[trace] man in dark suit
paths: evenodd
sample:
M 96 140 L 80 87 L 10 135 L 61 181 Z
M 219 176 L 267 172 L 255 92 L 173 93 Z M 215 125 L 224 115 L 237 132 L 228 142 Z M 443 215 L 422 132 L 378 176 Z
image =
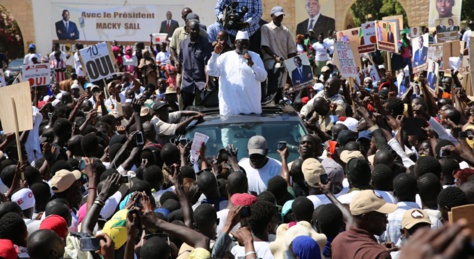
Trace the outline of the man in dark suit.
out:
M 440 20 L 440 24 L 436 26 L 436 30 L 438 34 L 439 33 L 446 32 L 447 29 L 445 25 L 442 24 L 442 20 Z
M 394 37 L 394 35 L 392 31 L 391 32 L 391 27 L 392 26 L 388 25 L 387 34 L 387 42 L 393 43 L 395 42 Z
M 446 27 L 446 31 L 459 31 L 459 26 L 455 26 L 454 24 L 454 20 L 450 18 L 448 21 L 448 25 L 449 24 L 447 28 Z
M 168 38 L 172 37 L 174 30 L 179 27 L 179 25 L 177 21 L 172 19 L 172 15 L 171 11 L 167 11 L 166 16 L 167 19 L 161 22 L 161 26 L 159 32 L 160 33 L 166 33 L 168 34 L 167 38 Z
M 427 80 L 427 84 L 431 89 L 435 90 L 436 88 L 437 81 L 436 70 L 436 63 L 433 61 L 432 63 L 431 72 L 428 73 Z
M 417 67 L 422 65 L 426 63 L 427 57 L 428 48 L 423 45 L 424 43 L 424 41 L 423 36 L 419 36 L 418 39 L 418 48 L 415 52 L 415 54 L 413 57 L 413 67 Z
M 320 5 L 319 0 L 306 0 L 306 9 L 310 17 L 297 25 L 296 33 L 304 35 L 308 33 L 309 29 L 311 29 L 314 31 L 315 35 L 319 35 L 321 33 L 326 34 L 329 30 L 334 31 L 335 29 L 335 19 L 325 16 L 320 13 Z
M 62 15 L 63 19 L 55 23 L 55 27 L 57 36 L 59 40 L 75 40 L 79 39 L 79 32 L 77 27 L 75 23 L 69 20 L 70 16 L 70 14 L 68 10 L 63 10 Z
M 313 77 L 311 67 L 308 65 L 302 65 L 302 61 L 300 57 L 295 55 L 294 59 L 294 63 L 296 67 L 292 72 L 292 82 L 293 86 L 295 86 L 309 81 L 314 78 Z

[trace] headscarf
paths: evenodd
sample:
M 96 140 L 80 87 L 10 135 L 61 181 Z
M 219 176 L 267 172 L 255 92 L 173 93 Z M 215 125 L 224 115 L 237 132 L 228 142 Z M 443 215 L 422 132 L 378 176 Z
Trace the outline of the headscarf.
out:
M 291 248 L 292 250 L 294 255 L 296 256 L 300 259 L 319 259 L 321 258 L 321 254 L 320 249 L 317 242 L 313 239 L 311 237 L 302 235 L 295 238 L 292 243 Z
M 125 56 L 127 59 L 131 59 L 133 54 L 133 50 L 131 46 L 127 46 L 125 49 Z M 130 51 L 130 55 L 128 54 L 129 52 L 127 51 Z

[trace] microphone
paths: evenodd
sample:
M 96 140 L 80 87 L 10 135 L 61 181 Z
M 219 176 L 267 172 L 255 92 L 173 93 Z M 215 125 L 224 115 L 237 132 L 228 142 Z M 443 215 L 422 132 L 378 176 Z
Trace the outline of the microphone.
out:
M 242 55 L 244 55 L 248 53 L 248 50 L 247 49 L 243 49 L 242 51 Z

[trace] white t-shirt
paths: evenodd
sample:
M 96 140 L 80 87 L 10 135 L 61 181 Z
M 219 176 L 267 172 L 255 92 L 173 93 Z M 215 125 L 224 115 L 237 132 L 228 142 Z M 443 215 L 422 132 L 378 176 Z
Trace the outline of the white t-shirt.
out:
M 259 241 L 254 241 L 254 246 L 256 254 L 257 254 L 257 258 L 268 259 L 272 259 L 274 258 L 269 247 L 269 242 Z M 236 246 L 232 247 L 231 252 L 234 256 L 236 259 L 245 257 L 245 247 L 236 245 Z
M 328 50 L 329 48 L 327 44 L 323 42 L 324 43 L 315 42 L 312 46 L 315 51 L 315 61 L 325 61 L 329 60 Z
M 159 52 L 156 56 L 156 60 L 158 63 L 159 61 L 161 66 L 166 64 L 170 64 L 170 53 L 168 52 Z
M 334 50 L 334 46 L 335 42 L 334 38 L 330 39 L 331 38 L 326 38 L 326 40 L 325 38 L 323 42 L 327 45 L 328 49 L 329 47 L 330 54 L 333 54 Z
M 37 58 L 37 62 L 41 63 L 41 55 L 37 53 L 29 53 L 25 55 L 23 63 L 25 65 L 32 65 L 34 64 L 32 59 L 35 57 Z
M 27 228 L 28 234 L 31 234 L 36 231 L 39 230 L 42 220 L 27 219 L 23 219 L 25 222 Z
M 327 198 L 327 196 L 323 194 L 318 194 L 320 195 L 310 195 L 306 197 L 311 200 L 313 202 L 314 208 L 315 209 L 319 206 L 324 204 L 328 204 L 332 202 Z M 347 188 L 343 188 L 340 192 L 334 195 L 337 198 L 347 193 L 349 189 Z
M 271 178 L 275 176 L 280 175 L 281 162 L 272 158 L 268 157 L 268 161 L 265 166 L 259 169 L 253 168 L 250 164 L 250 158 L 242 158 L 239 163 L 239 167 L 240 166 L 245 169 L 247 176 L 248 184 L 248 188 L 249 192 L 255 192 L 258 194 L 267 190 L 267 186 L 268 182 Z
M 355 190 L 340 196 L 339 195 L 338 200 L 343 204 L 350 204 L 355 195 L 361 191 L 359 190 Z M 397 202 L 393 195 L 389 192 L 377 190 L 375 190 L 376 192 L 382 196 L 385 201 L 389 203 L 396 204 Z
M 466 31 L 465 31 L 464 35 L 463 33 L 462 41 L 466 43 L 466 48 L 469 49 L 469 45 L 470 39 L 472 32 L 470 29 Z
M 77 51 L 74 55 L 74 61 L 75 71 L 78 77 L 79 76 L 84 76 L 84 71 L 83 73 L 82 67 L 78 53 Z

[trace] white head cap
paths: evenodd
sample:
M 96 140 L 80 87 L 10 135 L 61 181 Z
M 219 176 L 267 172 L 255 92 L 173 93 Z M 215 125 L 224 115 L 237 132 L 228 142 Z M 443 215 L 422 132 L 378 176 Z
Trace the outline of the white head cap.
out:
M 236 40 L 240 40 L 244 39 L 245 40 L 249 40 L 249 35 L 247 31 L 238 31 L 237 35 L 236 36 Z

